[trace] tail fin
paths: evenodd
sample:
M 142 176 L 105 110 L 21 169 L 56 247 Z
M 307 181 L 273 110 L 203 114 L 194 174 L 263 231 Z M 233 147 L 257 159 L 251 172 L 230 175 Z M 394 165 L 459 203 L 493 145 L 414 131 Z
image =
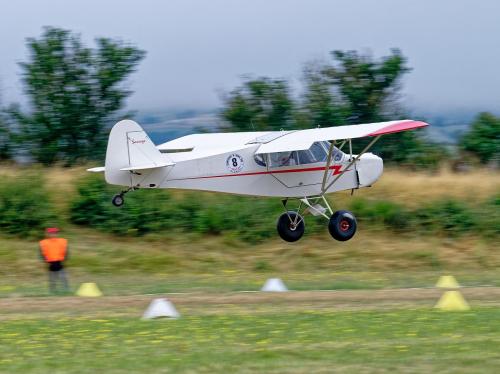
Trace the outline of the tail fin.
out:
M 133 185 L 131 174 L 132 171 L 160 168 L 173 165 L 167 157 L 158 150 L 143 129 L 135 122 L 131 120 L 123 120 L 114 125 L 109 136 L 105 165 L 105 178 L 108 183 L 118 185 Z

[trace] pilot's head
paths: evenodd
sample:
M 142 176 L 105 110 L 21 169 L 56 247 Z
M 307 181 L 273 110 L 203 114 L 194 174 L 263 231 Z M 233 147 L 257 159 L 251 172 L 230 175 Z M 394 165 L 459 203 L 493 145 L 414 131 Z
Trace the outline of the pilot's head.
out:
M 280 165 L 283 165 L 281 166 L 288 164 L 289 161 L 291 156 L 292 152 L 281 152 L 279 158 Z

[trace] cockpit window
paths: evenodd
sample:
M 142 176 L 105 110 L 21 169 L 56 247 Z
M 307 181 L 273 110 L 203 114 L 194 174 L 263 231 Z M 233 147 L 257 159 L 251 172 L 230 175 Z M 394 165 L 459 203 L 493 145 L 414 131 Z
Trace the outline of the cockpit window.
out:
M 308 164 L 312 163 L 325 162 L 327 157 L 327 152 L 321 144 L 320 142 L 315 142 L 309 149 L 305 150 L 298 151 L 299 161 L 300 164 Z
M 260 154 L 256 154 L 254 157 L 255 162 L 260 166 L 267 167 L 264 155 Z
M 317 163 L 325 163 L 327 160 L 330 143 L 328 142 L 315 142 L 309 149 L 305 150 L 272 153 L 268 154 L 269 164 L 271 168 Z M 342 161 L 345 155 L 345 154 L 336 147 L 333 147 L 332 161 L 337 163 Z M 261 166 L 265 166 L 265 156 L 260 164 L 256 157 L 255 161 Z
M 276 167 L 293 166 L 298 164 L 297 159 L 297 153 L 296 151 L 293 151 L 289 152 L 282 152 L 270 153 L 269 156 L 270 163 L 270 167 Z

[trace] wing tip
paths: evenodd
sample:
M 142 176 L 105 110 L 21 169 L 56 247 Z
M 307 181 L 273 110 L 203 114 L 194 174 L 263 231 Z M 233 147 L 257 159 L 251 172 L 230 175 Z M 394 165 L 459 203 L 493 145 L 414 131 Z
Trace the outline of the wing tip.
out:
M 405 131 L 412 130 L 429 126 L 429 124 L 425 122 L 421 121 L 409 120 L 403 120 L 393 124 L 389 125 L 367 135 L 370 136 L 376 136 L 394 133 Z

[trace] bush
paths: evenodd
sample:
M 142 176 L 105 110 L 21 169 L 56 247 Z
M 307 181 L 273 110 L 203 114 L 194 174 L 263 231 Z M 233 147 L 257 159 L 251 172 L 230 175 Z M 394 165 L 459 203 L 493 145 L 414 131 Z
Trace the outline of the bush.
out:
M 371 201 L 364 199 L 354 199 L 349 207 L 353 212 L 359 221 L 376 225 L 380 225 L 380 224 L 395 230 L 406 230 L 411 224 L 411 214 L 401 206 L 393 202 L 387 201 Z
M 487 237 L 494 237 L 500 235 L 500 194 L 488 200 L 483 206 L 482 206 L 480 210 L 475 213 L 474 218 L 477 222 L 475 222 L 479 232 L 480 232 Z
M 166 225 L 170 218 L 168 207 L 170 196 L 164 191 L 152 190 L 150 195 L 143 191 L 137 191 L 126 196 L 127 202 L 122 208 L 117 208 L 111 204 L 111 198 L 116 192 L 116 188 L 107 185 L 100 175 L 90 175 L 79 182 L 77 189 L 78 193 L 71 205 L 71 221 L 76 224 L 85 225 L 105 230 L 116 234 L 129 235 L 140 235 L 169 228 Z
M 462 202 L 451 200 L 440 201 L 434 202 L 415 211 L 414 215 L 421 229 L 434 232 L 438 231 L 456 234 L 472 231 L 477 228 L 476 222 L 474 218 L 475 215 L 471 209 Z
M 46 227 L 56 225 L 56 217 L 47 192 L 44 187 L 44 182 L 42 177 L 38 173 L 30 172 L 20 177 L 13 177 L 5 178 L 0 181 L 0 228 L 3 232 L 20 236 L 36 237 L 40 235 Z
M 497 196 L 482 204 L 472 207 L 460 201 L 454 200 L 445 200 L 432 202 L 416 209 L 411 210 L 393 202 L 376 200 L 356 199 L 352 201 L 350 208 L 356 216 L 358 220 L 375 226 L 381 225 L 396 231 L 406 230 L 416 231 L 422 233 L 445 233 L 449 235 L 458 235 L 464 233 L 477 234 L 488 237 L 494 237 L 500 235 L 500 196 Z
M 486 164 L 489 162 L 498 162 L 500 158 L 500 117 L 497 117 L 489 113 L 480 113 L 470 126 L 470 130 L 462 136 L 459 145 L 463 150 L 478 157 L 481 163 Z
M 163 233 L 188 232 L 206 235 L 230 235 L 246 242 L 255 243 L 276 235 L 276 220 L 283 212 L 283 208 L 277 199 L 270 199 L 198 192 L 185 192 L 177 194 L 164 190 L 136 191 L 127 195 L 125 204 L 118 209 L 111 204 L 111 197 L 117 192 L 117 187 L 109 186 L 104 182 L 102 176 L 90 175 L 81 180 L 78 186 L 78 193 L 71 206 L 71 219 L 74 223 L 93 227 L 116 234 L 136 236 L 151 233 Z M 459 201 L 451 200 L 437 201 L 415 209 L 411 209 L 390 201 L 356 198 L 351 201 L 350 208 L 359 221 L 373 227 L 382 226 L 397 232 L 408 231 L 454 234 L 469 233 L 485 235 L 491 237 L 500 234 L 500 196 L 473 208 Z M 311 234 L 326 231 L 326 223 L 323 217 L 314 217 L 307 215 L 306 220 L 306 233 Z
M 90 226 L 117 234 L 130 235 L 141 235 L 152 232 L 163 232 L 168 233 L 174 231 L 193 232 L 202 234 L 217 235 L 228 233 L 233 233 L 244 241 L 256 242 L 275 234 L 275 220 L 281 212 L 279 203 L 274 199 L 265 199 L 218 194 L 186 192 L 180 197 L 175 197 L 165 190 L 140 190 L 126 195 L 126 203 L 120 208 L 114 207 L 111 203 L 111 198 L 116 192 L 116 187 L 107 186 L 101 176 L 90 175 L 81 180 L 78 186 L 78 193 L 71 205 L 71 221 L 76 224 Z

